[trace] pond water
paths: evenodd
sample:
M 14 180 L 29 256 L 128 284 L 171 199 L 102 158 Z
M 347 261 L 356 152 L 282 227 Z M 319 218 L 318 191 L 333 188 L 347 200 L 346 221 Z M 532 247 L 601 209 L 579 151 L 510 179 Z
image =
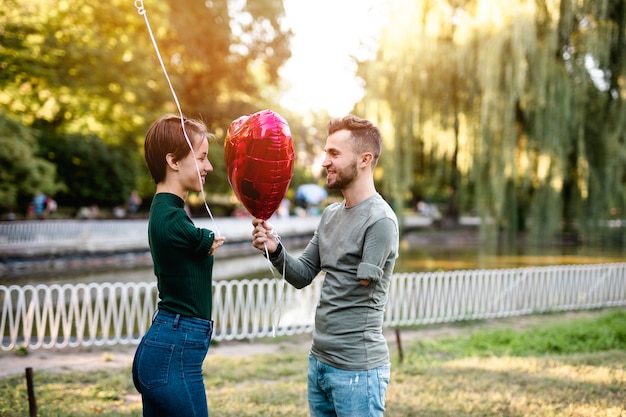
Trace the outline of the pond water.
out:
M 534 267 L 569 264 L 582 264 L 622 262 L 626 261 L 626 251 L 620 248 L 598 248 L 580 246 L 576 247 L 531 247 L 499 248 L 493 249 L 481 247 L 461 248 L 427 248 L 421 249 L 411 248 L 403 250 L 395 268 L 395 272 L 428 272 L 444 270 L 493 269 L 528 267 Z
M 403 239 L 400 256 L 396 264 L 395 272 L 400 273 L 479 269 L 493 269 L 574 264 L 609 263 L 626 261 L 626 249 L 617 247 L 561 246 L 536 247 L 524 246 L 488 248 L 472 240 L 434 241 L 430 239 L 425 240 Z M 155 280 L 152 269 L 146 266 L 134 268 L 120 268 L 104 271 L 65 274 L 61 271 L 43 276 L 23 277 L 9 283 L 20 285 L 33 284 L 111 282 L 150 282 Z M 214 279 L 274 278 L 278 276 L 275 270 L 271 269 L 270 264 L 260 253 L 234 258 L 216 259 L 214 270 Z M 299 250 L 288 248 L 294 254 L 298 254 Z

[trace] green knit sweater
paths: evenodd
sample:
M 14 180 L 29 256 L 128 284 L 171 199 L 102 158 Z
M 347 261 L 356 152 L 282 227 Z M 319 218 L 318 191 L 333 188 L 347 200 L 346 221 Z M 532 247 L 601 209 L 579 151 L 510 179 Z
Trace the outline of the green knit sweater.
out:
M 158 308 L 176 314 L 210 320 L 212 308 L 212 279 L 213 257 L 208 255 L 214 240 L 214 233 L 210 230 L 197 228 L 184 210 L 184 200 L 174 194 L 166 193 L 156 193 L 151 206 L 148 230 L 149 243 L 158 285 L 159 299 Z

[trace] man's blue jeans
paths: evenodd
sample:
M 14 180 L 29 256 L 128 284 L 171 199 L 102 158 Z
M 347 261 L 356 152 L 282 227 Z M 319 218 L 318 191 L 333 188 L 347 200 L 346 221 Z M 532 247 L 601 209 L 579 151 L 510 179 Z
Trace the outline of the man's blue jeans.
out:
M 208 350 L 213 330 L 213 322 L 197 318 L 184 317 L 164 311 L 158 311 L 151 326 L 140 343 L 135 354 L 132 370 L 134 386 L 142 394 L 143 416 L 150 417 L 161 416 L 194 417 L 199 416 L 208 417 L 207 398 L 202 373 L 202 365 Z
M 364 371 L 351 371 L 339 369 L 318 361 L 313 355 L 309 353 L 308 381 L 307 385 L 309 408 L 311 417 L 374 417 L 383 416 L 385 409 L 385 397 L 390 378 L 390 364 Z

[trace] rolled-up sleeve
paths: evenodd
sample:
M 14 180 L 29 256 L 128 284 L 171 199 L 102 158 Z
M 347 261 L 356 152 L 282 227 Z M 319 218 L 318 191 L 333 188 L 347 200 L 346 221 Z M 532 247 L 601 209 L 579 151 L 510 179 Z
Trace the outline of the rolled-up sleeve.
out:
M 391 258 L 397 258 L 398 236 L 398 232 L 396 224 L 390 218 L 383 218 L 370 226 L 367 230 L 364 239 L 362 262 L 357 266 L 357 279 L 364 280 L 379 281 L 383 275 L 385 263 Z

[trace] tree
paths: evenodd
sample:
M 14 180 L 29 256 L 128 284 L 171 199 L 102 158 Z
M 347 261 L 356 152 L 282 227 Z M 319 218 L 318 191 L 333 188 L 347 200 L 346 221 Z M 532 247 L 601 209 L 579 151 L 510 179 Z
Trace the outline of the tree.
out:
M 40 139 L 40 148 L 39 153 L 46 156 L 57 168 L 59 177 L 63 178 L 67 187 L 56 195 L 57 202 L 62 205 L 74 207 L 96 205 L 104 207 L 112 207 L 125 204 L 127 198 L 136 185 L 134 180 L 136 176 L 133 155 L 127 153 L 122 147 L 108 144 L 96 136 L 92 135 L 86 137 L 79 134 L 61 134 L 57 135 L 47 134 Z
M 392 2 L 389 20 L 376 60 L 361 64 L 361 74 L 367 83 L 366 96 L 359 106 L 387 127 L 388 146 L 395 156 L 383 168 L 391 186 L 400 187 L 396 194 L 401 196 L 428 177 L 445 178 L 439 185 L 440 190 L 457 183 L 462 208 L 475 207 L 483 220 L 481 228 L 486 239 L 493 241 L 500 231 L 512 242 L 520 230 L 539 243 L 564 234 L 573 239 L 597 240 L 607 220 L 624 217 L 626 192 L 625 108 L 624 63 L 626 7 L 620 0 L 536 2 L 501 2 L 485 0 L 435 0 L 427 2 Z M 422 163 L 434 157 L 435 163 L 429 166 Z M 402 158 L 408 154 L 416 155 L 411 159 Z
M 278 69 L 289 56 L 289 32 L 279 24 L 284 13 L 282 2 L 269 1 L 241 2 L 222 0 L 204 1 L 134 2 L 119 0 L 95 4 L 86 0 L 64 2 L 5 0 L 0 13 L 0 102 L 10 116 L 41 133 L 42 138 L 95 138 L 128 155 L 130 180 L 140 188 L 149 182 L 142 158 L 143 139 L 148 126 L 162 114 L 178 112 L 160 66 L 143 17 L 135 6 L 144 5 L 149 17 L 150 25 L 185 115 L 203 119 L 219 139 L 212 147 L 217 192 L 230 191 L 223 166 L 223 157 L 220 144 L 231 121 L 242 115 L 272 106 Z
M 96 5 L 85 0 L 62 2 L 6 0 L 10 3 L 2 8 L 0 21 L 3 46 L 0 50 L 2 61 L 6 60 L 9 71 L 0 80 L 3 93 L 2 100 L 9 114 L 16 116 L 26 125 L 45 130 L 99 135 L 110 143 L 123 143 L 129 140 L 135 149 L 138 143 L 133 142 L 139 128 L 158 114 L 169 97 L 169 92 L 154 81 L 145 64 L 153 55 L 152 47 L 138 34 L 144 31 L 143 21 L 129 3 L 118 0 Z
M 162 39 L 164 48 L 172 59 L 169 63 L 176 77 L 177 87 L 185 112 L 191 116 L 204 118 L 213 129 L 224 130 L 232 120 L 244 114 L 253 113 L 268 105 L 276 105 L 271 96 L 263 95 L 263 91 L 278 83 L 278 68 L 290 57 L 289 42 L 291 32 L 280 27 L 280 18 L 285 14 L 282 2 L 259 0 L 252 2 L 234 2 L 226 0 L 215 0 L 208 2 L 168 0 L 170 14 L 177 17 L 170 20 L 167 37 Z
M 48 195 L 55 195 L 57 191 L 65 189 L 64 185 L 57 180 L 56 169 L 54 165 L 43 158 L 37 157 L 37 147 L 36 132 L 9 118 L 4 114 L 0 112 L 0 210 L 13 211 L 17 210 L 24 213 L 32 198 L 38 191 Z

